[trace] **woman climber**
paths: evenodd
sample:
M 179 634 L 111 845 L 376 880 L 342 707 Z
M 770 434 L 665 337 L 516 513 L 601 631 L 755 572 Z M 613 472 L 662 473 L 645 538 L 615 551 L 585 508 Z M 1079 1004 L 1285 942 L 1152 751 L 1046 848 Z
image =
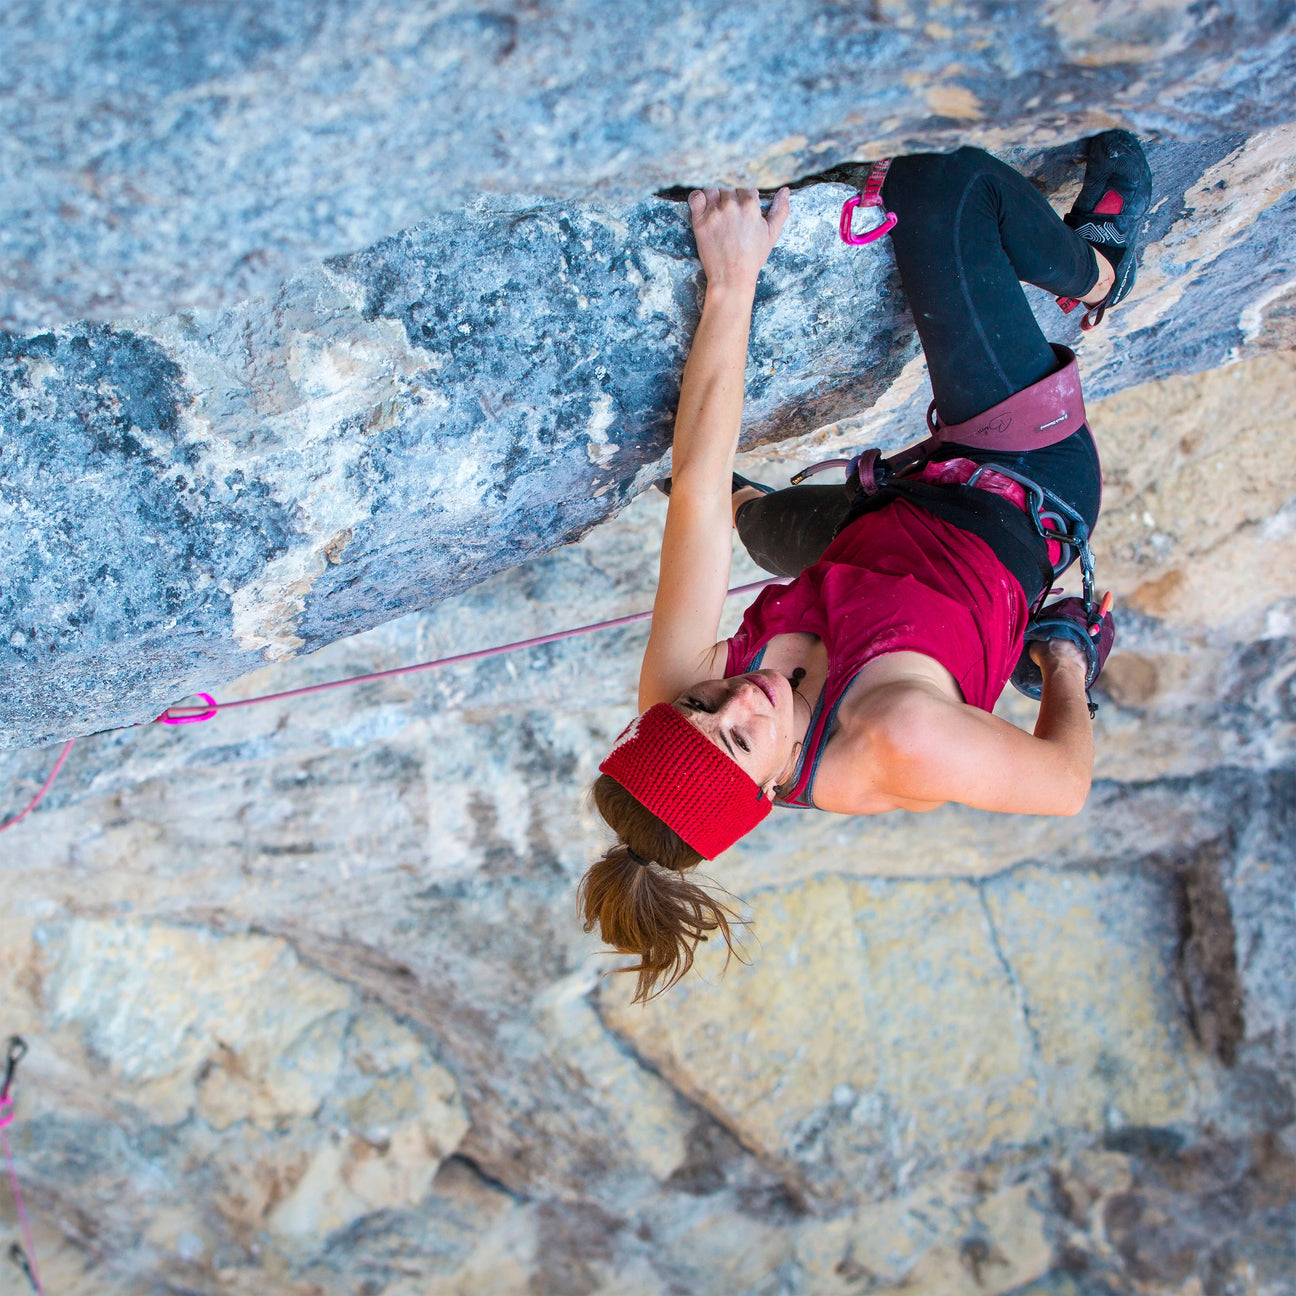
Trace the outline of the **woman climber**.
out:
M 1115 634 L 1110 614 L 1088 597 L 1040 608 L 1059 572 L 1086 547 L 1100 507 L 1100 467 L 1075 378 L 1074 355 L 1045 341 L 1020 286 L 1024 280 L 1056 293 L 1064 310 L 1084 302 L 1088 327 L 1128 293 L 1134 281 L 1134 234 L 1150 204 L 1151 175 L 1137 139 L 1111 130 L 1088 141 L 1086 179 L 1065 221 L 1024 178 L 980 149 L 902 157 L 874 168 L 870 186 L 897 220 L 890 238 L 928 364 L 936 411 L 925 453 L 881 463 L 865 459 L 850 486 L 797 486 L 776 492 L 733 473 L 756 279 L 789 214 L 786 188 L 763 214 L 757 192 L 694 191 L 688 198 L 707 293 L 680 390 L 654 616 L 639 680 L 639 712 L 600 767 L 593 799 L 620 840 L 585 874 L 580 891 L 585 924 L 619 952 L 638 954 L 636 1000 L 646 1000 L 688 972 L 697 942 L 718 930 L 731 947 L 732 912 L 684 875 L 756 827 L 776 803 L 858 815 L 929 810 L 951 801 L 1006 813 L 1074 815 L 1090 789 L 1094 751 L 1087 694 Z M 733 527 L 756 563 L 790 582 L 762 590 L 731 640 L 715 642 L 729 573 Z M 1009 676 L 1041 699 L 1032 735 L 990 713 Z

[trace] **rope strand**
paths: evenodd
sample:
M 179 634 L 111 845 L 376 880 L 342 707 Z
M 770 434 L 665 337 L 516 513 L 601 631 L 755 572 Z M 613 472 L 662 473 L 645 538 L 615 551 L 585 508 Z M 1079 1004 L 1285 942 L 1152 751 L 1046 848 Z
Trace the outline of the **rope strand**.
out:
M 36 794 L 20 812 L 0 824 L 0 832 L 8 830 L 24 819 L 42 800 L 53 784 L 67 759 L 76 739 L 70 739 L 65 744 L 53 768 Z
M 205 720 L 213 718 L 219 712 L 290 699 L 379 680 L 398 677 L 439 667 L 461 664 L 651 619 L 653 611 L 647 610 L 564 630 L 423 662 L 243 699 L 194 707 L 172 706 L 150 723 L 190 722 L 200 716 Z M 67 759 L 76 739 L 70 739 L 65 745 L 53 768 L 38 792 L 18 814 L 0 824 L 0 833 L 9 830 L 32 812 L 46 796 Z M 771 577 L 728 589 L 726 598 L 759 590 L 778 582 L 783 578 Z M 139 726 L 120 726 L 103 732 L 112 732 Z

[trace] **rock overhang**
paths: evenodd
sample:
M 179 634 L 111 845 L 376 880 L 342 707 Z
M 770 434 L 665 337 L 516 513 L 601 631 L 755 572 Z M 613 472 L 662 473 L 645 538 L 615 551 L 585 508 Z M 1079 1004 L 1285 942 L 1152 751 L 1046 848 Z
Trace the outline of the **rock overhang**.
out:
M 497 194 L 434 218 L 227 310 L 152 317 L 121 326 L 81 325 L 4 341 L 2 518 L 6 569 L 3 710 L 7 742 L 22 745 L 150 719 L 179 697 L 434 602 L 502 568 L 577 538 L 664 471 L 674 398 L 703 289 L 682 207 L 671 200 L 578 204 Z M 1294 277 L 1286 249 L 1296 211 L 1288 130 L 1151 148 L 1158 184 L 1141 281 L 1127 306 L 1079 346 L 1090 398 L 1170 373 L 1213 366 L 1265 344 L 1256 329 Z M 761 281 L 748 368 L 745 446 L 802 436 L 874 408 L 873 434 L 896 447 L 920 428 L 924 386 L 917 343 L 886 245 L 850 249 L 836 239 L 836 211 L 859 168 L 832 173 L 796 191 L 793 218 Z M 1075 145 L 1022 160 L 1046 191 L 1074 182 Z M 1030 291 L 1052 337 L 1077 331 L 1041 293 Z
M 486 192 L 533 192 L 576 204 L 590 196 L 620 204 L 678 181 L 775 184 L 854 159 L 972 142 L 997 150 L 1046 148 L 1118 123 L 1147 136 L 1193 142 L 1288 122 L 1296 49 L 1291 8 L 1281 0 L 1194 5 L 1158 0 L 939 5 L 922 0 L 787 0 L 780 4 L 661 5 L 650 0 L 573 0 L 482 9 L 474 0 L 361 0 L 357 4 L 238 0 L 215 15 L 181 1 L 76 3 L 54 10 L 27 3 L 9 15 L 0 138 L 8 184 L 0 186 L 0 325 L 22 333 L 85 318 L 107 323 L 144 314 L 217 307 L 266 293 L 326 257 L 363 247 Z

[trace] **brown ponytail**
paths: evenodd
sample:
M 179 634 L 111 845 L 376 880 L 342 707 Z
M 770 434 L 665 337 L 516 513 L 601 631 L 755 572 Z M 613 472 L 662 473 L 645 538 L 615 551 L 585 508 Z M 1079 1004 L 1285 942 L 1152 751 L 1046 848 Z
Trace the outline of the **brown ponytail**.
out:
M 644 1003 L 677 983 L 692 968 L 697 944 L 719 930 L 731 955 L 735 955 L 731 926 L 743 925 L 743 920 L 682 874 L 704 858 L 612 778 L 601 774 L 592 787 L 597 810 L 622 839 L 588 869 L 580 884 L 579 901 L 586 933 L 598 926 L 602 938 L 619 952 L 639 955 L 639 964 L 622 970 L 639 974 L 633 1002 Z M 639 864 L 636 855 L 650 863 Z

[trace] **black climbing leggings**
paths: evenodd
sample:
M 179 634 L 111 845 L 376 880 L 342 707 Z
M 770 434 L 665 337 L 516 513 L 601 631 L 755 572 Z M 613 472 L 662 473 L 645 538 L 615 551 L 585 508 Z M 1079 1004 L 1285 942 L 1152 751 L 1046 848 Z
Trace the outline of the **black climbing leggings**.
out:
M 1092 248 L 1069 228 L 1025 178 L 981 149 L 966 147 L 949 154 L 918 154 L 894 160 L 881 192 L 886 205 L 898 218 L 890 237 L 901 280 L 922 343 L 938 412 L 944 424 L 962 423 L 1049 375 L 1058 362 L 1034 317 L 1020 284 L 1024 280 L 1059 296 L 1082 297 L 1098 280 L 1098 267 Z M 742 504 L 736 518 L 738 533 L 754 562 L 777 575 L 790 577 L 817 561 L 848 514 L 853 495 L 846 486 L 806 486 L 782 490 Z M 1093 529 L 1100 505 L 1100 468 L 1092 437 L 1086 425 L 1059 444 L 1023 453 L 1007 454 L 949 445 L 936 456 L 996 461 L 1029 476 L 1071 504 Z

